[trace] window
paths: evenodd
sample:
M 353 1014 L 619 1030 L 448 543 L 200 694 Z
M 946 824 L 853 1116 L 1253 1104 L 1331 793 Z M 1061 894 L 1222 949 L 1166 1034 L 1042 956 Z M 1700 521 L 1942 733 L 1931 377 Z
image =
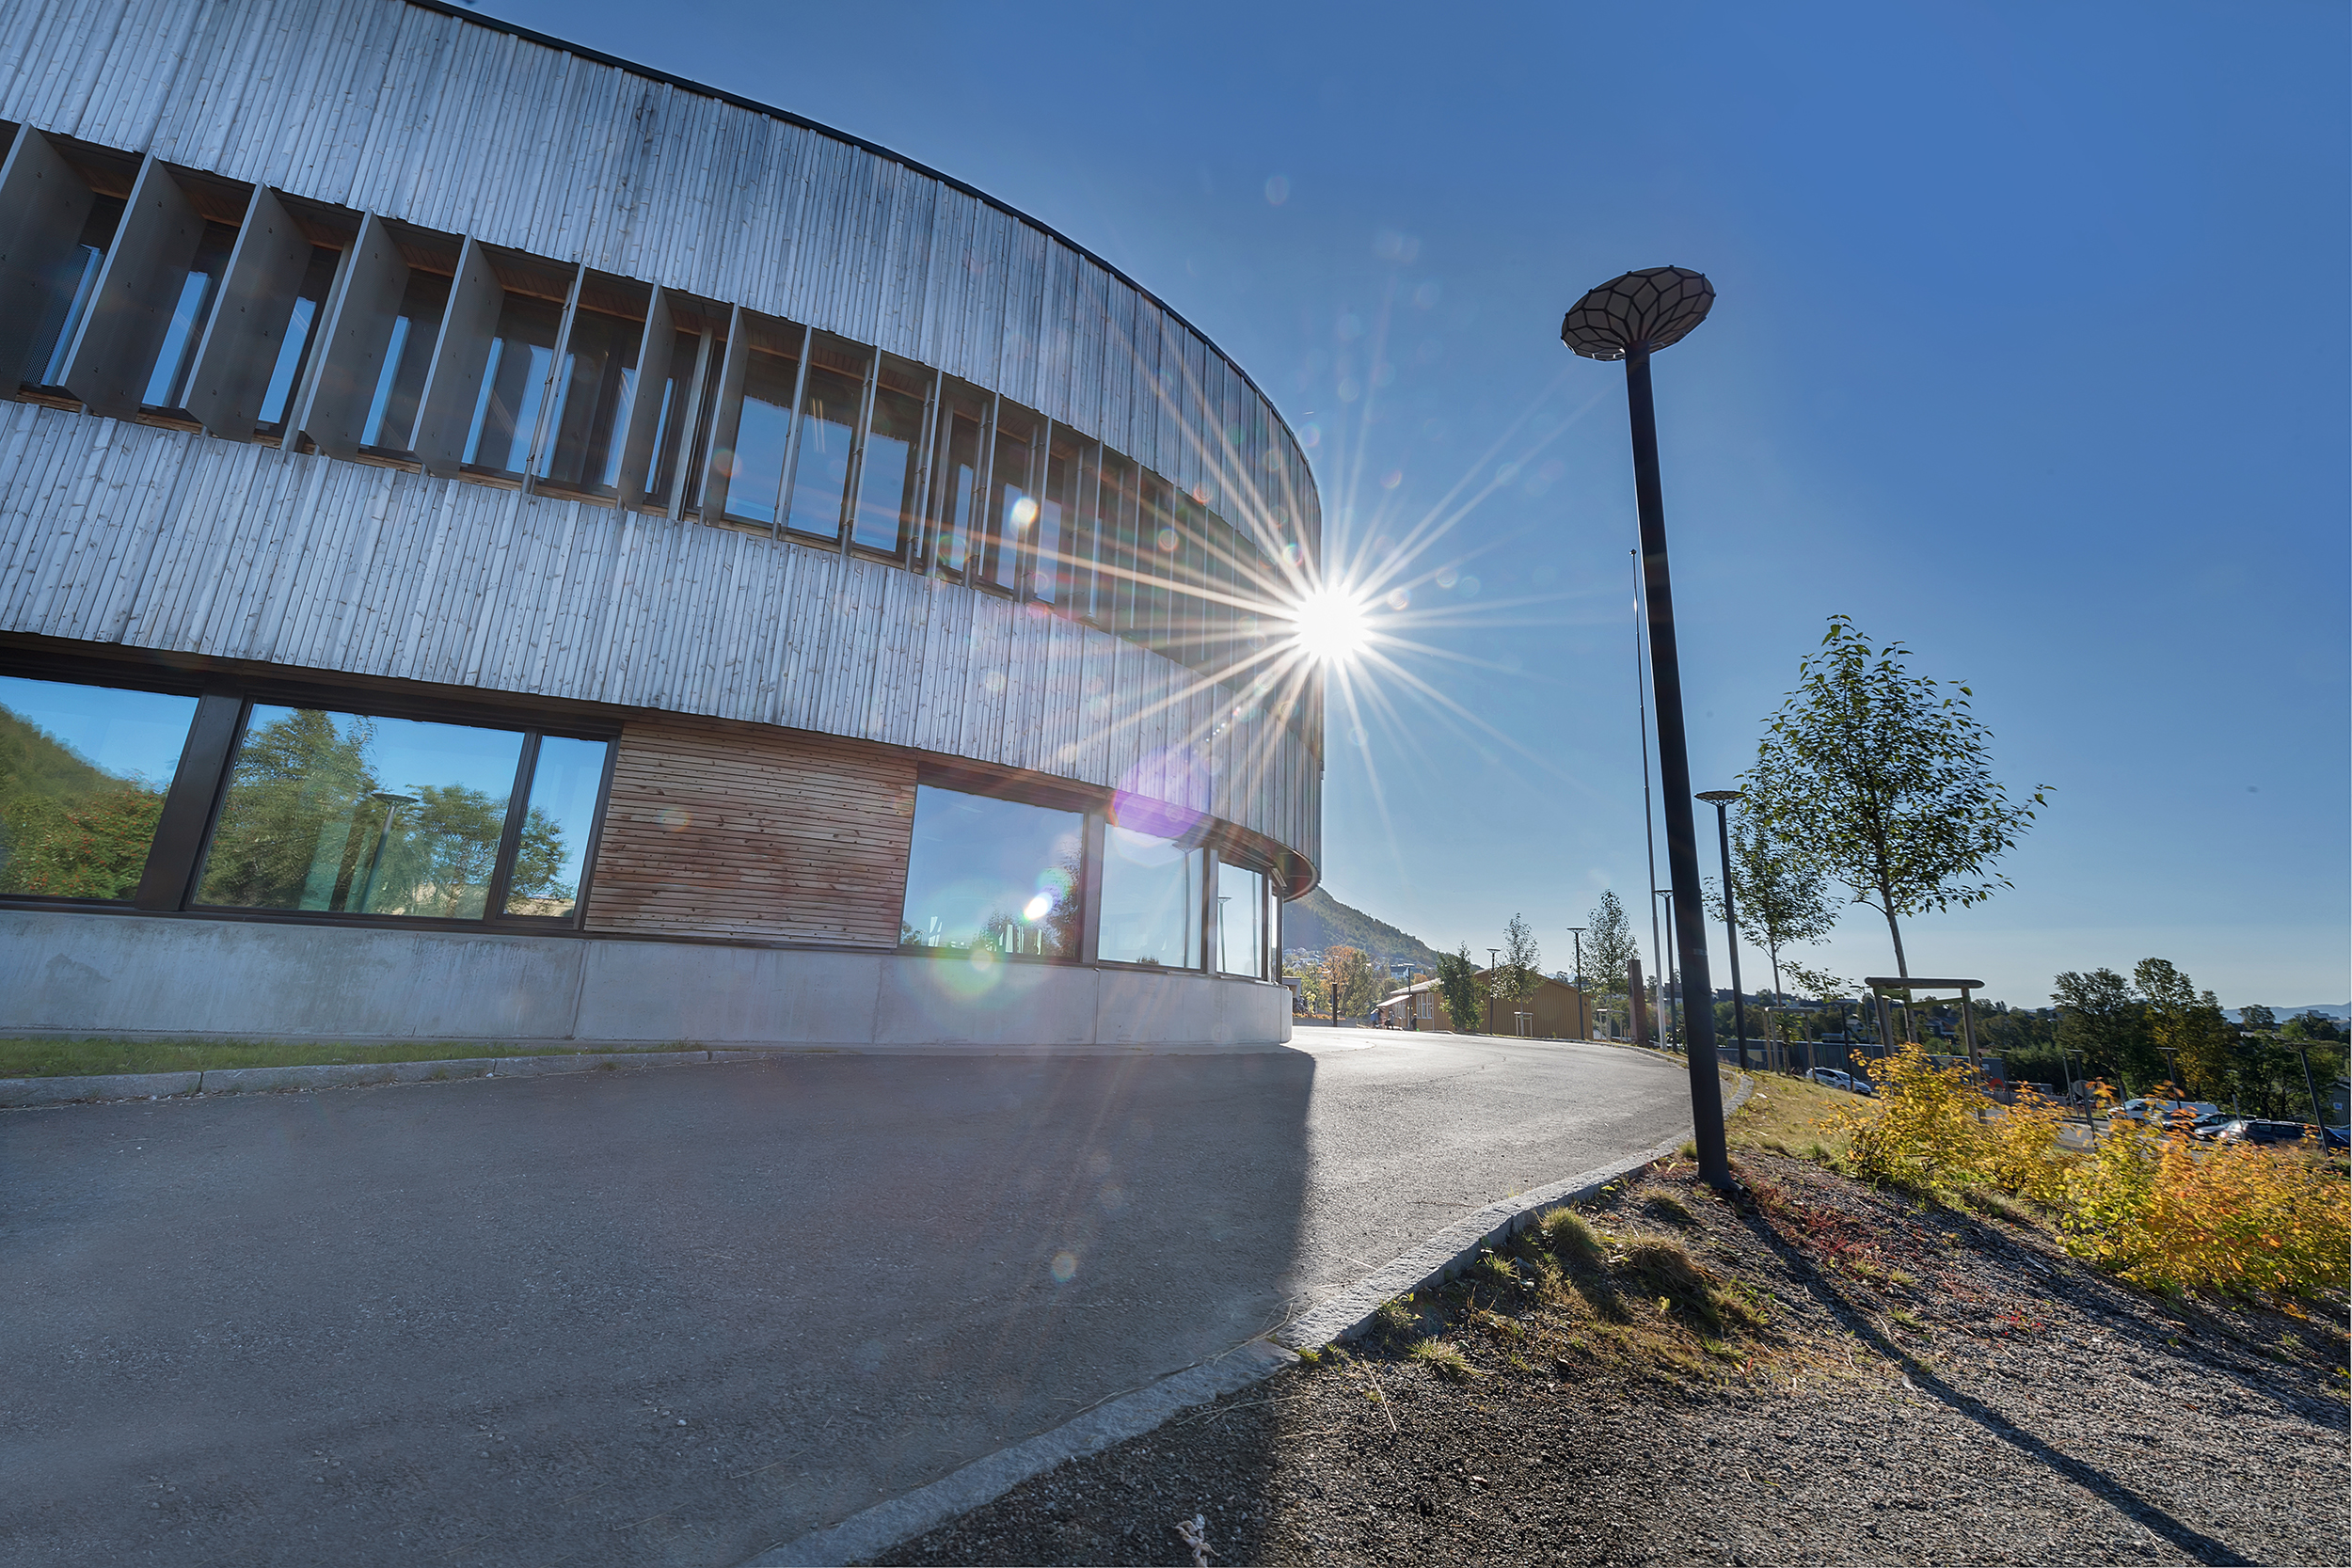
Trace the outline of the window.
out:
M 1084 547 L 1080 534 L 1083 516 L 1082 499 L 1086 473 L 1085 450 L 1065 432 L 1053 437 L 1047 458 L 1046 474 L 1038 510 L 1030 594 L 1036 600 L 1069 610 L 1075 604 L 1084 579 L 1079 569 Z
M 915 367 L 885 357 L 881 367 L 859 467 L 857 501 L 852 527 L 852 542 L 858 548 L 901 556 L 911 548 L 920 515 L 918 455 L 929 382 Z
M 1264 876 L 1248 868 L 1220 861 L 1216 869 L 1216 942 L 1217 973 L 1262 978 L 1265 975 L 1267 888 Z
M 36 307 L 42 311 L 32 337 L 32 347 L 21 375 L 25 382 L 45 387 L 56 386 L 65 372 L 66 359 L 89 304 L 126 203 L 120 197 L 95 197 L 76 245 L 51 273 Z
M 636 357 L 644 331 L 643 322 L 584 309 L 577 310 L 557 387 L 557 404 L 550 420 L 554 436 L 539 476 L 562 487 L 609 496 L 617 492 L 630 408 L 637 381 Z
M 547 916 L 573 914 L 607 745 L 497 729 L 256 703 L 246 716 L 202 866 L 196 901 L 204 906 L 478 920 L 486 913 L 494 887 L 503 879 L 511 889 L 503 913 Z M 526 794 L 517 788 L 536 751 L 547 753 Z
M 729 517 L 774 527 L 789 447 L 792 400 L 801 364 L 796 345 L 802 334 L 745 314 L 750 335 L 744 365 L 744 381 L 725 503 Z
M 182 405 L 194 353 L 238 235 L 236 227 L 216 222 L 205 223 L 196 251 L 183 280 L 141 401 L 147 406 L 176 409 Z
M 462 461 L 470 468 L 521 478 L 529 467 L 562 323 L 563 306 L 555 300 L 509 292 L 505 294 L 485 369 Z M 412 294 L 421 275 L 412 275 Z M 366 444 L 384 444 L 370 437 L 362 436 Z M 414 419 L 412 395 L 409 419 Z
M 901 947 L 987 951 L 1051 957 L 1075 957 L 1079 950 L 1084 819 L 1080 813 L 920 784 L 917 795 L 900 936 Z
M 129 899 L 140 880 L 165 801 L 198 705 L 192 697 L 0 675 L 0 894 L 58 898 Z
M 314 245 L 309 268 L 297 290 L 296 298 L 268 381 L 258 418 L 258 433 L 271 436 L 282 435 L 288 402 L 306 366 L 326 299 L 330 292 L 342 252 Z
M 1435 1019 L 1436 1012 L 1434 992 L 1424 990 L 1418 993 L 1416 999 L 1415 1016 L 1420 1020 L 1428 1021 Z
M 979 470 L 984 411 L 961 400 L 942 413 L 944 456 L 938 486 L 937 521 L 933 531 L 937 568 L 943 575 L 961 579 L 972 551 L 981 481 Z
M 361 431 L 360 446 L 397 451 L 408 451 L 414 439 L 419 404 L 450 292 L 450 277 L 420 271 L 410 271 L 381 370 Z M 499 362 L 498 345 L 494 343 L 490 364 L 494 370 Z M 488 397 L 489 378 L 485 375 L 484 396 Z M 483 415 L 478 407 L 475 418 L 478 430 Z
M 1114 824 L 1105 825 L 1102 875 L 1098 954 L 1102 960 L 1191 970 L 1200 967 L 1200 923 L 1205 851 Z
M 864 391 L 866 352 L 831 340 L 819 340 L 811 354 L 802 405 L 802 418 L 786 527 L 791 531 L 831 542 L 839 541 L 855 432 Z
M 990 495 L 982 550 L 976 548 L 972 580 L 1009 593 L 1019 588 L 1025 552 L 1031 540 L 1039 510 L 1030 481 L 1031 434 L 1025 422 L 1000 405 L 989 479 Z

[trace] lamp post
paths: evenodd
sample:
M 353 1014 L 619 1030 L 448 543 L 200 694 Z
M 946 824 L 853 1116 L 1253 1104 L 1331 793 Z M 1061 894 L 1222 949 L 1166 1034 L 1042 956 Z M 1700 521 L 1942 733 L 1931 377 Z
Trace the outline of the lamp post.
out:
M 1670 946 L 1666 954 L 1668 968 L 1661 982 L 1661 1012 L 1664 1021 L 1668 1043 L 1672 1044 L 1672 1030 L 1678 1017 L 1685 1028 L 1684 1046 L 1689 1045 L 1687 1000 L 1676 963 L 1676 950 Z M 1673 889 L 1653 889 L 1653 900 L 1664 899 L 1667 909 L 1667 929 L 1673 931 L 1674 905 Z
M 1569 927 L 1575 942 L 1575 983 L 1579 998 L 1579 1038 L 1590 1039 L 1589 1016 L 1581 972 L 1581 939 L 1585 927 Z
M 386 812 L 361 888 L 360 895 L 356 906 L 358 912 L 369 912 L 373 888 L 389 833 L 401 806 L 418 804 L 419 798 L 389 791 L 373 791 L 370 798 L 386 806 Z
M 1743 997 L 1737 950 L 1736 912 L 1727 832 L 1727 804 L 1741 798 L 1739 790 L 1718 790 L 1700 793 L 1695 799 L 1713 804 L 1718 814 L 1723 879 L 1724 913 L 1732 984 L 1740 1067 L 1744 1072 L 1748 1066 L 1747 1040 Z
M 1489 1036 L 1495 1034 L 1494 1010 L 1494 993 L 1495 974 L 1500 948 L 1491 947 L 1487 949 L 1489 956 L 1489 968 L 1486 974 L 1486 986 L 1489 1019 Z
M 1672 907 L 1682 987 L 1695 987 L 1710 997 L 1687 746 L 1674 619 L 1650 369 L 1652 355 L 1678 341 L 1706 319 L 1715 296 L 1708 278 L 1685 268 L 1661 267 L 1629 272 L 1587 293 L 1565 316 L 1562 341 L 1581 357 L 1625 361 L 1635 483 L 1668 853 L 1669 879 L 1677 895 Z M 1696 1017 L 1684 1013 L 1698 1165 L 1702 1179 L 1721 1188 L 1731 1184 L 1710 1006 Z

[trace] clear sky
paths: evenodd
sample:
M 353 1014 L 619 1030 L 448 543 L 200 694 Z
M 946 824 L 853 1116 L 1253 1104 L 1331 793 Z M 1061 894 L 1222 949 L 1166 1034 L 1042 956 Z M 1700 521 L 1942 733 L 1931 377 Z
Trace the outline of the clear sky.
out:
M 1443 701 L 1396 694 L 1394 719 L 1332 722 L 1324 879 L 1333 895 L 1438 943 L 1486 946 L 1523 911 L 1556 965 L 1604 885 L 1640 911 L 1645 863 L 1629 605 L 1634 523 L 1620 372 L 1571 357 L 1556 339 L 1561 313 L 1582 291 L 1628 268 L 1672 263 L 1706 271 L 1720 292 L 1712 319 L 1656 364 L 1693 768 L 1700 788 L 1730 783 L 1832 612 L 1914 648 L 1917 673 L 1970 683 L 2012 790 L 2052 785 L 2050 808 L 2004 867 L 2016 888 L 1978 908 L 1906 926 L 1915 971 L 1981 975 L 1996 998 L 2041 1006 L 2054 972 L 2168 957 L 2230 1006 L 2341 1003 L 2352 996 L 2347 479 L 2347 21 L 2341 4 L 1790 6 L 781 6 L 732 0 L 492 0 L 486 12 L 806 114 L 968 181 L 1100 252 L 1212 336 L 1315 445 L 1334 553 L 1360 562 L 1504 458 L 1523 459 L 1416 563 L 1413 612 L 1459 606 L 1409 664 Z M 1815 958 L 1851 977 L 1890 966 L 1883 923 L 1860 910 Z

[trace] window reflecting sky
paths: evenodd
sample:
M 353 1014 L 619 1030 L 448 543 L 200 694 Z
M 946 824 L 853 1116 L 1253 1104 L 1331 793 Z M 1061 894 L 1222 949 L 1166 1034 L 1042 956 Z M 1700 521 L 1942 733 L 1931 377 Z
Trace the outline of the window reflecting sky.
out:
M 1075 884 L 1084 853 L 1082 815 L 924 785 L 917 792 L 903 921 L 905 941 L 921 945 L 963 947 L 987 940 L 1003 946 L 1007 923 L 1018 927 L 1011 951 L 1073 952 L 1070 912 L 1076 909 Z
M 0 706 L 41 730 L 104 772 L 119 778 L 135 779 L 154 788 L 167 788 L 171 782 L 198 702 L 194 697 L 0 676 Z

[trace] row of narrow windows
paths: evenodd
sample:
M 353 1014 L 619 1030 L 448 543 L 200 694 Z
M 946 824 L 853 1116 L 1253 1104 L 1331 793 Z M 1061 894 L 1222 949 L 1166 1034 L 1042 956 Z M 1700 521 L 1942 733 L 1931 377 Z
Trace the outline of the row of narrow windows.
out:
M 1002 594 L 1136 641 L 1237 692 L 1236 718 L 1274 717 L 1317 743 L 1315 696 L 1270 676 L 1264 610 L 1304 549 L 1287 522 L 1246 531 L 1146 466 L 1003 397 L 869 346 L 744 309 L 24 129 L 0 166 L 0 231 L 20 237 L 0 255 L 0 387 L 13 364 L 18 396 L 111 416 L 755 531 Z

